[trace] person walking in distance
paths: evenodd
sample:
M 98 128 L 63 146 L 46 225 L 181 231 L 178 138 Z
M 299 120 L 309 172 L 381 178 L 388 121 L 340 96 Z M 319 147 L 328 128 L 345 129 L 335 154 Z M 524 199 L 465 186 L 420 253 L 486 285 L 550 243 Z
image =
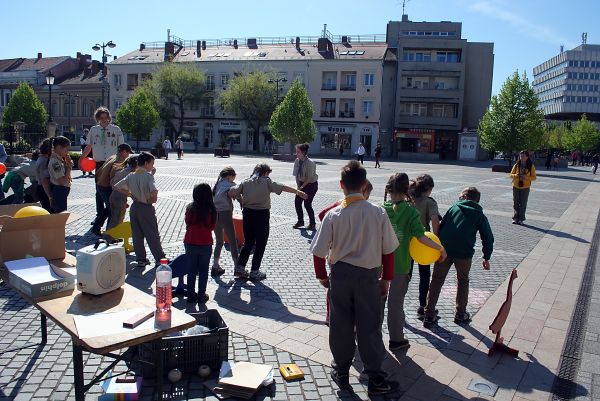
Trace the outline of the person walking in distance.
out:
M 380 161 L 382 151 L 382 147 L 380 142 L 378 140 L 375 150 L 375 168 L 381 168 Z
M 307 200 L 297 195 L 295 198 L 295 207 L 298 219 L 293 228 L 297 229 L 304 226 L 304 217 L 302 207 L 303 202 L 309 218 L 309 223 L 308 230 L 316 230 L 316 224 L 314 212 L 312 206 L 312 202 L 318 190 L 318 176 L 316 173 L 316 163 L 310 159 L 307 155 L 309 147 L 308 143 L 296 144 L 296 158 L 293 169 L 293 174 L 295 177 L 298 190 L 305 192 L 308 196 Z
M 162 144 L 165 155 L 165 160 L 168 160 L 168 157 L 170 149 L 172 148 L 170 138 L 168 135 L 163 142 L 163 144 Z
M 84 152 L 85 148 L 87 145 L 87 140 L 89 133 L 89 128 L 88 130 L 87 128 L 83 130 L 83 133 L 80 138 L 80 144 L 82 153 Z M 87 173 L 86 173 L 85 170 L 82 174 L 83 178 L 84 177 L 88 174 L 89 177 L 93 176 L 91 171 Z
M 362 143 L 360 143 L 358 147 L 356 152 L 357 156 L 357 160 L 360 161 L 361 164 L 364 164 L 364 156 L 366 152 L 366 150 Z
M 178 157 L 178 160 L 182 159 L 183 153 L 183 141 L 181 140 L 181 136 L 179 136 L 176 141 L 175 144 L 176 149 Z
M 86 146 L 79 161 L 79 163 L 92 152 L 96 163 L 95 170 L 98 170 L 110 156 L 116 155 L 118 146 L 124 143 L 124 137 L 121 129 L 117 126 L 111 123 L 112 119 L 110 112 L 106 107 L 99 107 L 94 114 L 95 119 L 98 124 L 92 127 L 89 132 Z M 95 197 L 96 203 L 96 217 L 92 224 L 91 232 L 97 235 L 101 235 L 101 229 L 110 214 L 109 203 L 104 201 L 100 191 L 96 187 L 96 193 Z

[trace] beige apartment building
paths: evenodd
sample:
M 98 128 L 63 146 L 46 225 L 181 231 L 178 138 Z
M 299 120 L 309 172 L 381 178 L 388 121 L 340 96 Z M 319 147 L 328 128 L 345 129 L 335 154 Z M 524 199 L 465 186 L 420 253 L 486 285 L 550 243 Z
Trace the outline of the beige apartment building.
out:
M 366 37 L 352 36 L 335 37 L 327 33 L 321 37 L 285 38 L 252 38 L 241 40 L 216 40 L 181 42 L 182 48 L 173 42 L 141 44 L 140 48 L 117 59 L 108 65 L 108 78 L 111 85 L 111 110 L 114 114 L 142 81 L 148 77 L 168 58 L 174 62 L 192 63 L 205 72 L 207 77 L 207 88 L 214 94 L 205 104 L 192 105 L 186 112 L 183 138 L 187 149 L 204 150 L 219 147 L 224 139 L 234 151 L 287 151 L 287 144 L 275 144 L 265 125 L 259 136 L 259 143 L 255 144 L 252 130 L 241 117 L 226 114 L 218 104 L 218 93 L 227 90 L 228 81 L 236 74 L 260 71 L 271 73 L 280 81 L 275 83 L 282 98 L 293 81 L 299 79 L 306 88 L 314 107 L 313 117 L 318 133 L 311 146 L 311 154 L 339 154 L 340 145 L 345 155 L 353 153 L 362 141 L 371 152 L 379 138 L 379 122 L 383 60 L 387 47 L 383 35 Z M 166 136 L 174 136 L 167 126 L 155 129 L 150 140 L 141 144 L 149 148 Z

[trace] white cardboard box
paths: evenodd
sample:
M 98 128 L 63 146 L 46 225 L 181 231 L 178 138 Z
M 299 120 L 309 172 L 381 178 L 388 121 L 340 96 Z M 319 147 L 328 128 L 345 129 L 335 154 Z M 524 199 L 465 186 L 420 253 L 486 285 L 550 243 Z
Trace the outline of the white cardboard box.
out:
M 75 285 L 75 276 L 64 271 L 52 265 L 44 257 L 36 257 L 4 262 L 9 273 L 9 283 L 15 288 L 25 294 L 33 298 L 46 296 L 65 291 L 73 290 Z

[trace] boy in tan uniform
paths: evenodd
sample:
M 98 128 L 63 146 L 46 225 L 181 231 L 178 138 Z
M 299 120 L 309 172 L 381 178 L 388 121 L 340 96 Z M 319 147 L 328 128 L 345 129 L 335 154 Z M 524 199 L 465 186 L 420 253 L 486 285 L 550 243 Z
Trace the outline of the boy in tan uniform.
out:
M 381 330 L 382 320 L 381 314 L 382 296 L 387 295 L 394 270 L 394 251 L 399 244 L 390 222 L 382 208 L 365 200 L 361 192 L 366 183 L 366 171 L 358 161 L 351 161 L 342 169 L 340 185 L 346 197 L 341 204 L 327 213 L 311 245 L 314 261 L 316 276 L 324 287 L 329 288 L 330 308 L 330 321 L 329 342 L 334 361 L 331 377 L 341 389 L 349 388 L 349 371 L 355 354 L 354 327 L 360 356 L 365 368 L 365 373 L 369 376 L 368 391 L 370 395 L 388 394 L 397 390 L 398 383 L 386 380 L 385 375 L 381 368 L 385 353 Z M 331 272 L 328 278 L 325 266 L 325 258 L 329 261 Z M 383 266 L 383 272 L 380 278 L 378 271 L 378 266 Z

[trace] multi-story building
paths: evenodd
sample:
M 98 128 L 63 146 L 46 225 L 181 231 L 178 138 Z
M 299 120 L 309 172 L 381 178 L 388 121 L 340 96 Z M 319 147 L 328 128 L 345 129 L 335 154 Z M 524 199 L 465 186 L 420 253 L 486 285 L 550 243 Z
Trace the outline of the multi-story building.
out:
M 583 44 L 571 50 L 564 51 L 534 68 L 533 88 L 538 97 L 546 119 L 552 121 L 577 121 L 584 112 L 589 120 L 600 122 L 600 45 Z
M 390 134 L 391 153 L 401 158 L 456 158 L 459 142 L 459 132 L 471 132 L 478 127 L 480 119 L 488 108 L 491 94 L 493 71 L 493 43 L 468 42 L 461 34 L 462 24 L 457 22 L 414 22 L 409 20 L 407 15 L 403 15 L 402 21 L 390 21 L 387 26 L 388 53 L 385 58 L 381 124 L 382 131 Z
M 369 151 L 378 140 L 380 99 L 382 79 L 382 62 L 387 46 L 382 36 L 371 36 L 367 39 L 348 36 L 334 37 L 327 33 L 321 37 L 310 37 L 275 40 L 268 38 L 252 38 L 244 40 L 218 40 L 183 42 L 183 48 L 177 52 L 171 42 L 156 44 L 148 43 L 109 64 L 109 79 L 112 89 L 111 111 L 115 112 L 127 99 L 135 88 L 168 58 L 173 62 L 192 63 L 206 73 L 208 90 L 213 94 L 205 104 L 192 105 L 185 111 L 184 132 L 182 136 L 188 147 L 198 149 L 218 147 L 223 141 L 232 145 L 232 150 L 249 151 L 255 150 L 262 151 L 271 146 L 272 140 L 267 127 L 263 127 L 258 144 L 254 143 L 255 137 L 251 128 L 239 116 L 227 115 L 218 105 L 218 93 L 227 89 L 228 82 L 236 74 L 263 71 L 274 74 L 279 82 L 273 82 L 281 92 L 280 97 L 295 79 L 299 79 L 306 88 L 314 107 L 314 120 L 317 130 L 317 135 L 311 146 L 311 154 L 338 154 L 341 145 L 346 155 L 354 151 L 362 141 Z M 174 137 L 168 128 L 158 128 L 145 146 L 152 145 L 164 136 Z
M 101 105 L 102 71 L 102 65 L 95 61 L 91 62 L 91 56 L 78 53 L 76 57 L 63 56 L 57 57 L 43 57 L 42 53 L 38 53 L 37 58 L 23 58 L 4 60 L 0 60 L 0 120 L 3 110 L 8 104 L 13 93 L 22 81 L 32 86 L 38 97 L 43 103 L 57 125 L 56 134 L 69 134 L 74 141 L 84 128 L 94 125 L 93 113 L 96 108 Z M 50 95 L 48 85 L 46 85 L 46 77 L 51 70 L 55 78 L 52 88 L 52 104 L 50 105 Z
M 313 119 L 318 133 L 311 147 L 312 154 L 352 154 L 361 142 L 370 154 L 380 140 L 387 155 L 436 159 L 440 157 L 456 158 L 460 132 L 473 132 L 487 109 L 491 94 L 493 66 L 493 44 L 468 42 L 461 37 L 461 24 L 452 22 L 411 22 L 406 15 L 401 20 L 388 23 L 386 35 L 352 36 L 332 36 L 325 30 L 320 37 L 298 37 L 289 39 L 255 38 L 238 40 L 170 41 L 163 43 L 142 43 L 140 48 L 108 64 L 112 95 L 111 109 L 114 113 L 138 85 L 165 61 L 191 63 L 207 73 L 207 87 L 214 94 L 205 104 L 193 105 L 185 113 L 183 140 L 194 143 L 187 145 L 196 149 L 217 147 L 224 140 L 232 145 L 233 150 L 262 151 L 273 141 L 265 126 L 259 136 L 260 143 L 254 144 L 255 137 L 245 121 L 239 117 L 225 114 L 218 104 L 218 93 L 227 89 L 228 80 L 236 74 L 260 70 L 273 73 L 287 81 L 276 83 L 285 90 L 295 78 L 304 83 L 314 107 Z M 151 146 L 165 136 L 174 136 L 166 126 L 155 130 L 151 139 L 145 146 Z

